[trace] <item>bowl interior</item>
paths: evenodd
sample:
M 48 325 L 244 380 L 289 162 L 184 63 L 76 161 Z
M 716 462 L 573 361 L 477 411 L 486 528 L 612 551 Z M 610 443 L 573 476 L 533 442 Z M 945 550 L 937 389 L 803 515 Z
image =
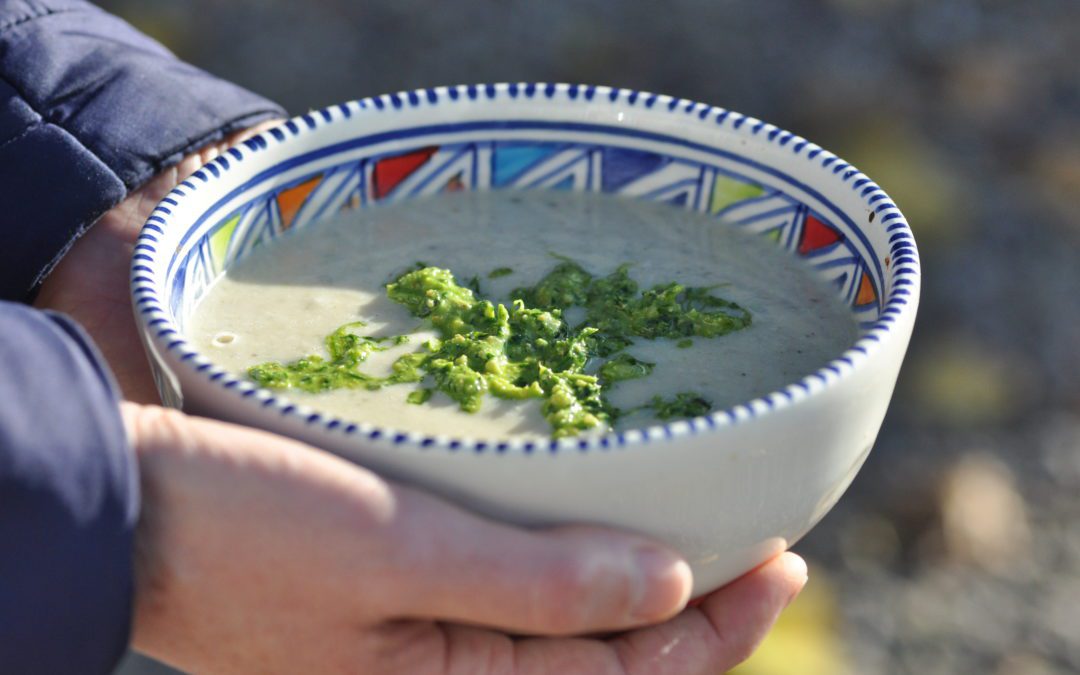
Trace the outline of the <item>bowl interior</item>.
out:
M 542 85 L 503 85 L 430 90 L 353 102 L 294 119 L 231 150 L 198 171 L 166 198 L 148 221 L 137 248 L 133 270 L 135 300 L 160 345 L 246 394 L 250 389 L 194 352 L 182 337 L 186 320 L 206 291 L 231 265 L 282 235 L 350 211 L 453 191 L 536 189 L 600 192 L 693 210 L 767 238 L 801 258 L 833 286 L 862 329 L 863 352 L 903 307 L 912 281 L 902 275 L 917 273 L 917 256 L 905 221 L 883 191 L 853 167 L 813 144 L 763 122 L 717 108 L 671 98 L 607 88 Z

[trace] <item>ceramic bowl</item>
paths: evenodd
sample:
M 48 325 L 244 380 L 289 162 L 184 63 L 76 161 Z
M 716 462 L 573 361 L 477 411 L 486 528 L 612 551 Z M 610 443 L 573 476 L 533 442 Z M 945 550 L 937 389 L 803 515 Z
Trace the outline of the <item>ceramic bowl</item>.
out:
M 812 143 L 762 121 L 709 105 L 631 90 L 558 84 L 500 84 L 419 90 L 350 102 L 300 116 L 231 149 L 196 172 L 162 201 L 145 224 L 135 250 L 131 279 L 134 305 L 163 400 L 191 412 L 272 430 L 328 449 L 391 478 L 418 485 L 495 518 L 531 526 L 583 521 L 631 529 L 667 542 L 687 556 L 695 575 L 695 595 L 716 588 L 796 542 L 835 504 L 867 457 L 881 425 L 912 330 L 920 289 L 919 257 L 907 222 L 885 192 L 853 166 Z M 258 245 L 351 208 L 412 199 L 452 189 L 485 190 L 522 188 L 603 191 L 631 199 L 657 200 L 716 216 L 718 225 L 740 227 L 774 239 L 831 282 L 862 328 L 851 348 L 789 386 L 705 417 L 582 440 L 468 439 L 426 435 L 323 415 L 218 367 L 185 338 L 185 325 L 193 309 L 216 278 Z

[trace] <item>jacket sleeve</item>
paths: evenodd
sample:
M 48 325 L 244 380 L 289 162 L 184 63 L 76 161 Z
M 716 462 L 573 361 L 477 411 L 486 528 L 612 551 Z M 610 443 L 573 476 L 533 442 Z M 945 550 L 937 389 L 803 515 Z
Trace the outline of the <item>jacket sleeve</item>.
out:
M 260 97 L 177 60 L 171 53 L 121 20 L 82 0 L 0 0 L 0 299 L 26 299 L 80 234 L 130 191 L 193 150 L 263 120 L 284 115 L 282 109 Z
M 123 654 L 130 629 L 133 592 L 132 542 L 139 501 L 137 469 L 118 410 L 118 391 L 88 338 L 73 322 L 60 315 L 37 311 L 22 305 L 0 302 L 0 636 L 0 673 L 109 673 Z
M 140 503 L 136 464 L 119 416 L 117 388 L 88 338 L 71 320 L 2 300 L 25 300 L 74 240 L 126 194 L 187 154 L 234 131 L 283 114 L 274 104 L 185 64 L 122 21 L 81 0 L 0 0 L 0 673 L 110 673 L 124 651 L 130 631 L 133 591 L 132 537 Z

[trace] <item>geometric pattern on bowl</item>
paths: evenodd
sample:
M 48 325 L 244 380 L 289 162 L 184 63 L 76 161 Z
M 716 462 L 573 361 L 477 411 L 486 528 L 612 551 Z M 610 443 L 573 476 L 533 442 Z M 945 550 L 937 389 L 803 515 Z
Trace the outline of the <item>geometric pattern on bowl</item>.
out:
M 463 190 L 536 189 L 600 192 L 651 201 L 705 213 L 774 240 L 777 244 L 807 260 L 837 291 L 864 327 L 871 325 L 881 311 L 879 285 L 854 238 L 845 234 L 843 224 L 785 194 L 783 180 L 770 185 L 746 176 L 730 164 L 709 164 L 623 146 L 527 140 L 453 143 L 454 131 L 448 131 L 442 144 L 345 162 L 293 180 L 272 192 L 254 197 L 208 229 L 180 264 L 173 293 L 175 317 L 188 315 L 180 299 L 196 302 L 224 269 L 257 247 L 289 230 L 306 226 L 343 210 Z

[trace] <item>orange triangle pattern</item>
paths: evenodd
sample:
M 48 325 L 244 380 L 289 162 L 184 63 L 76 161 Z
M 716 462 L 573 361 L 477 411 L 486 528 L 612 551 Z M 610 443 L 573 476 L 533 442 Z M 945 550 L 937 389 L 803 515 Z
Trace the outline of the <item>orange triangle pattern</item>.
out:
M 458 192 L 465 189 L 464 178 L 464 172 L 459 172 L 453 177 L 443 186 L 443 191 L 448 192 Z
M 304 203 L 322 179 L 321 174 L 300 184 L 284 190 L 278 193 L 277 200 L 282 222 L 282 230 L 288 230 Z
M 877 294 L 875 289 L 868 274 L 864 271 L 860 280 L 859 288 L 855 300 L 855 306 L 861 306 L 876 303 L 877 299 Z

